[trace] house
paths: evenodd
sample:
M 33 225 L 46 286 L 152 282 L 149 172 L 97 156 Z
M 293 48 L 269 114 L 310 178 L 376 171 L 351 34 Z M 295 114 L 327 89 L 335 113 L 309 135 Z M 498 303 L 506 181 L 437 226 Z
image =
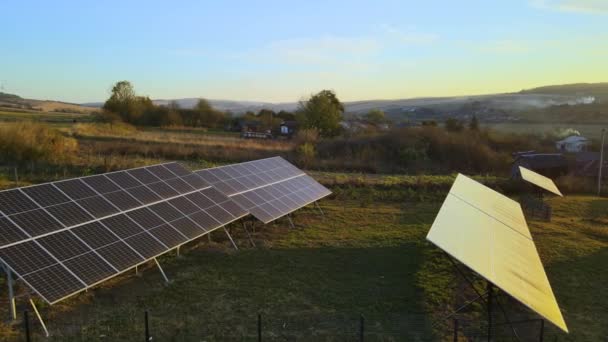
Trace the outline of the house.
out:
M 549 177 L 555 177 L 563 175 L 568 172 L 568 163 L 563 154 L 559 153 L 550 154 L 546 153 L 537 153 L 533 152 L 527 153 L 515 153 L 514 155 L 515 159 L 512 165 L 511 173 L 511 177 L 517 179 L 521 178 L 519 170 L 519 166 L 526 168 Z
M 298 124 L 297 125 L 297 121 L 282 121 L 280 125 L 280 135 L 286 137 L 291 138 L 296 133 Z
M 585 151 L 590 144 L 590 140 L 584 137 L 576 135 L 572 135 L 562 140 L 556 142 L 556 147 L 558 151 L 565 152 L 571 152 L 573 153 Z

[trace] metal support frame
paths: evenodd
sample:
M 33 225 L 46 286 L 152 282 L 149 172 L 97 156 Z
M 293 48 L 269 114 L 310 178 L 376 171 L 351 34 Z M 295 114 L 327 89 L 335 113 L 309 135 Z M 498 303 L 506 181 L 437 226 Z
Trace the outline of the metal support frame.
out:
M 180 255 L 180 247 L 182 246 L 177 246 L 176 249 L 176 256 L 179 257 Z
M 229 232 L 226 228 L 225 225 L 223 228 L 225 232 L 230 240 L 232 244 L 236 251 L 237 249 L 238 251 L 238 247 L 232 237 Z
M 154 258 L 154 260 L 158 268 L 164 279 L 167 284 L 171 283 L 170 282 L 164 271 L 161 266 L 157 259 L 158 258 Z
M 488 342 L 491 338 L 492 318 L 491 312 L 494 302 L 498 305 L 507 323 L 510 327 L 517 341 L 521 340 L 512 322 L 509 318 L 504 308 L 498 299 L 498 297 L 493 297 L 493 292 L 494 286 L 491 282 L 486 280 L 487 284 L 487 291 L 482 295 L 472 282 L 449 255 L 445 255 L 451 263 L 453 267 L 476 293 L 478 297 L 468 302 L 446 317 L 446 320 L 462 310 L 482 298 L 487 303 L 488 326 Z
M 46 337 L 49 337 L 50 335 L 47 328 L 45 323 L 36 306 L 33 300 L 33 299 L 30 298 L 30 303 L 44 331 Z
M 2 263 L 2 268 L 5 270 L 7 282 L 8 289 L 9 309 L 10 318 L 13 322 L 17 319 L 16 306 L 16 302 L 14 294 L 14 282 L 11 270 L 10 269 L 7 265 L 3 264 Z
M 295 226 L 291 217 L 291 214 L 287 214 L 286 216 L 290 224 L 290 227 L 293 229 L 295 229 Z
M 325 219 L 325 215 L 323 211 L 318 203 L 318 201 L 316 201 L 314 202 L 315 206 L 321 214 L 322 218 Z
M 243 219 L 242 224 L 243 228 L 245 231 L 252 246 L 253 247 L 255 248 L 256 246 L 255 242 L 254 242 L 250 233 L 248 229 L 246 223 L 248 223 L 244 220 Z

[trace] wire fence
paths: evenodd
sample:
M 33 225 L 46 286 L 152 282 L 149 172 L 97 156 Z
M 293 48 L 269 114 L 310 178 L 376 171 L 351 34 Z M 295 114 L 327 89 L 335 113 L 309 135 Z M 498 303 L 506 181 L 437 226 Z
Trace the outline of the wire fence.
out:
M 487 341 L 489 332 L 493 341 L 557 341 L 557 336 L 547 332 L 543 321 L 538 319 L 494 324 L 489 331 L 487 322 L 462 319 L 453 319 L 440 325 L 432 324 L 427 314 L 392 315 L 388 316 L 344 315 L 276 316 L 266 314 L 244 315 L 242 320 L 237 322 L 224 320 L 220 317 L 201 317 L 191 314 L 175 314 L 171 320 L 162 319 L 164 316 L 155 316 L 153 312 L 144 311 L 121 316 L 81 317 L 76 321 L 51 322 L 48 327 L 51 336 L 46 337 L 41 326 L 32 313 L 24 314 L 24 318 L 14 333 L 7 341 L 161 341 L 354 341 Z

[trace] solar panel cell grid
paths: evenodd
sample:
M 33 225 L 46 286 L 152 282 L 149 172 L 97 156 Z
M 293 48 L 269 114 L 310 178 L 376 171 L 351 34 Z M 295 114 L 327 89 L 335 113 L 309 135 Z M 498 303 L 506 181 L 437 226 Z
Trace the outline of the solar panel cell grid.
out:
M 115 206 L 122 210 L 128 210 L 136 207 L 141 206 L 141 203 L 132 196 L 126 192 L 122 190 L 114 192 L 108 193 L 103 195 L 107 200 Z
M 55 302 L 79 290 L 83 289 L 83 283 L 76 278 L 65 268 L 62 265 L 56 264 L 24 276 L 23 279 L 41 294 L 41 296 L 51 303 Z
M 196 205 L 197 205 L 197 207 L 201 209 L 205 209 L 214 205 L 215 203 L 207 197 L 200 193 L 193 193 L 186 196 L 187 200 L 188 199 Z
M 21 228 L 26 231 L 29 235 L 34 236 L 45 234 L 64 227 L 42 209 L 37 209 L 22 213 L 13 215 L 10 218 Z
M 200 210 L 195 204 L 188 200 L 184 197 L 179 197 L 174 199 L 168 201 L 168 203 L 169 203 L 174 207 L 178 209 L 182 214 L 187 215 L 191 214 Z
M 127 213 L 127 217 L 128 216 L 142 227 L 145 229 L 150 229 L 161 225 L 165 222 L 158 216 L 148 208 L 141 208 Z
M 161 165 L 154 165 L 156 166 L 152 166 L 145 168 L 159 179 L 166 180 L 171 179 L 176 177 L 177 176 L 163 166 Z
M 152 183 L 147 185 L 148 188 L 159 196 L 159 197 L 164 199 L 172 197 L 179 195 L 179 192 L 177 191 L 166 183 L 164 182 L 158 182 L 156 183 Z
M 179 211 L 167 202 L 161 202 L 150 207 L 150 210 L 163 219 L 168 222 L 175 220 L 184 216 Z
M 150 235 L 151 234 L 159 240 L 169 248 L 172 248 L 187 241 L 187 238 L 178 231 L 168 224 L 164 224 L 160 226 L 149 230 Z
M 48 212 L 66 226 L 70 226 L 89 221 L 95 218 L 89 214 L 83 209 L 74 202 L 70 202 L 46 208 Z
M 28 238 L 24 231 L 11 222 L 5 217 L 0 217 L 0 232 L 2 232 L 0 235 L 0 246 L 16 242 Z
M 159 182 L 160 180 L 159 178 L 155 176 L 144 168 L 138 168 L 140 169 L 135 169 L 127 171 L 126 172 L 133 176 L 135 178 L 142 183 L 147 184 Z
M 166 184 L 176 191 L 178 191 L 174 193 L 176 194 L 180 193 L 181 194 L 193 191 L 196 189 L 190 185 L 183 180 L 178 178 L 174 178 L 176 179 L 171 179 L 166 181 Z M 204 187 L 204 184 L 201 186 L 199 187 Z
M 82 179 L 84 182 L 100 194 L 104 194 L 121 190 L 118 186 L 104 175 L 99 175 L 83 178 Z
M 193 221 L 185 217 L 183 217 L 170 223 L 173 227 L 177 230 L 190 239 L 196 238 L 197 237 L 204 233 L 203 228 L 198 225 Z
M 89 187 L 80 179 L 74 179 L 66 181 L 62 181 L 54 183 L 55 186 L 72 199 L 76 200 L 95 196 L 96 192 Z
M 69 231 L 63 231 L 40 238 L 39 237 L 36 241 L 60 261 L 72 258 L 90 251 L 90 249 L 73 234 Z
M 1 210 L 5 215 L 9 215 L 35 209 L 40 207 L 27 197 L 27 196 L 17 189 L 18 190 L 9 190 L 0 192 L 0 206 Z
M 138 264 L 144 261 L 143 257 L 142 257 L 121 240 L 117 242 L 101 248 L 97 249 L 97 251 L 102 257 L 113 265 L 117 269 L 121 270 L 125 270 Z
M 30 187 L 22 188 L 22 191 L 41 206 L 44 207 L 57 204 L 64 203 L 70 201 L 70 199 L 64 195 L 55 187 L 51 184 L 46 184 Z
M 101 221 L 101 223 L 121 238 L 124 239 L 142 232 L 143 230 L 132 220 L 124 214 L 113 216 L 105 219 Z
M 180 177 L 182 177 L 191 174 L 191 172 L 178 163 L 171 163 L 163 165 L 170 171 L 176 175 Z
M 23 243 L 5 248 L 0 250 L 0 257 L 6 264 L 10 265 L 12 269 L 20 275 L 24 275 L 35 271 L 42 268 L 50 266 L 56 262 L 39 244 L 33 241 L 28 241 Z
M 119 241 L 119 238 L 99 222 L 93 222 L 75 228 L 70 230 L 92 248 L 96 249 Z
M 161 196 L 158 195 L 144 186 L 141 186 L 124 190 L 129 193 L 133 197 L 138 200 L 141 204 L 145 204 L 154 202 L 162 200 Z
M 74 274 L 88 285 L 92 285 L 117 273 L 115 269 L 107 263 L 99 256 L 91 251 L 66 261 L 62 263 Z
M 130 245 L 134 249 L 141 255 L 146 259 L 154 257 L 162 253 L 168 251 L 167 246 L 165 246 L 158 241 L 151 235 L 146 232 L 133 236 L 124 240 L 126 244 Z
M 202 189 L 208 186 L 208 182 L 207 182 L 202 178 L 198 175 L 194 174 L 190 174 L 182 178 L 182 180 L 192 187 L 194 189 Z
M 132 188 L 135 187 L 143 185 L 135 178 L 126 172 L 115 172 L 117 173 L 112 173 L 105 175 L 120 187 L 124 189 Z
M 104 198 L 100 196 L 96 196 L 88 198 L 75 201 L 82 207 L 96 218 L 104 217 L 118 212 L 120 210 L 115 207 L 109 202 Z
M 200 211 L 190 216 L 190 219 L 195 222 L 201 227 L 205 230 L 208 231 L 212 230 L 220 226 L 220 223 L 204 211 Z

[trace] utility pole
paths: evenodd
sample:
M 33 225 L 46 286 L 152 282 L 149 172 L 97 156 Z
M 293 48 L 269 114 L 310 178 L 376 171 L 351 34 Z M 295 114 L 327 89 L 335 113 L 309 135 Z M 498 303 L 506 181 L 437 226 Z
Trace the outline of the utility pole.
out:
M 603 167 L 603 162 L 604 144 L 605 134 L 605 130 L 603 127 L 602 132 L 601 144 L 600 155 L 600 159 L 598 169 L 598 184 L 597 195 L 600 196 L 601 194 L 602 171 Z

